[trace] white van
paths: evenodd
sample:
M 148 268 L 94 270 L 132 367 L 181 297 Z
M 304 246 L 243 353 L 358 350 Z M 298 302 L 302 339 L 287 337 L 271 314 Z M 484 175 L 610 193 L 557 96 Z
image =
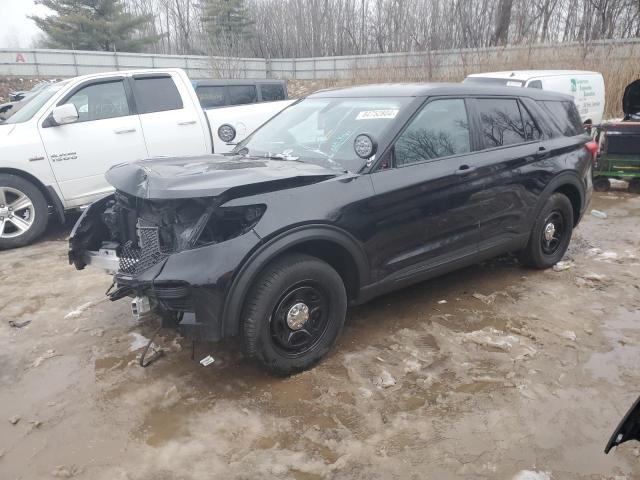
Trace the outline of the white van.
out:
M 567 94 L 573 96 L 582 120 L 586 124 L 598 124 L 602 121 L 605 103 L 605 87 L 602 75 L 597 72 L 562 70 L 524 70 L 522 71 L 509 71 L 472 74 L 466 77 L 464 82 L 485 83 L 518 87 L 535 88 Z

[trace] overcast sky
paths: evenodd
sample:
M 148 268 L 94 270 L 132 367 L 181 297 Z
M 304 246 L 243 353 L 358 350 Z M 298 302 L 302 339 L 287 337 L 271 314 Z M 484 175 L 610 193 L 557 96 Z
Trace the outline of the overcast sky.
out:
M 26 15 L 41 15 L 47 12 L 47 9 L 41 6 L 35 6 L 33 0 L 0 0 L 0 10 L 3 22 L 3 26 L 0 30 L 0 48 L 30 48 L 34 40 L 40 32 L 32 20 L 28 19 Z

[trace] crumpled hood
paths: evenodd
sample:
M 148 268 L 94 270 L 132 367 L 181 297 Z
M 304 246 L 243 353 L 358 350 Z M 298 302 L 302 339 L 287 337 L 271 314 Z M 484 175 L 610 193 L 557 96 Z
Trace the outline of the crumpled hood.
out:
M 261 158 L 235 157 L 211 154 L 202 156 L 150 159 L 114 166 L 106 174 L 107 181 L 118 190 L 140 198 L 151 199 L 171 199 L 205 197 L 213 197 L 228 193 L 230 197 L 242 195 L 249 195 L 310 184 L 340 175 L 340 173 L 314 164 L 285 160 L 273 160 Z M 235 196 L 231 190 L 237 191 Z
M 637 114 L 640 113 L 640 80 L 636 80 L 628 85 L 625 89 L 622 105 L 624 114 L 627 115 Z

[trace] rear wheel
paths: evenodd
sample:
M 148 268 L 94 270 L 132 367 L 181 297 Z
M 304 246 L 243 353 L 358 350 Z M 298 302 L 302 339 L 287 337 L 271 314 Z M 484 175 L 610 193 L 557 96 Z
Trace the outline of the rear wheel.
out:
M 562 259 L 569 245 L 572 233 L 574 218 L 572 205 L 565 195 L 558 193 L 554 193 L 549 198 L 540 212 L 535 222 L 527 245 L 519 256 L 522 263 L 532 268 L 543 269 L 551 267 Z
M 330 350 L 341 330 L 346 316 L 347 300 L 345 287 L 340 276 L 330 265 L 314 257 L 300 254 L 290 254 L 277 259 L 260 274 L 249 293 L 243 314 L 241 330 L 243 347 L 246 356 L 257 359 L 263 367 L 275 374 L 288 375 L 309 368 L 319 361 Z
M 633 178 L 629 181 L 628 186 L 628 191 L 632 193 L 640 193 L 640 178 Z
M 48 221 L 48 205 L 43 195 L 37 187 L 21 177 L 8 174 L 0 174 L 0 248 L 5 249 L 19 247 L 29 244 L 37 238 L 45 231 Z
M 593 179 L 593 187 L 595 191 L 601 192 L 605 192 L 610 190 L 611 186 L 610 180 L 606 177 L 602 176 L 598 176 Z

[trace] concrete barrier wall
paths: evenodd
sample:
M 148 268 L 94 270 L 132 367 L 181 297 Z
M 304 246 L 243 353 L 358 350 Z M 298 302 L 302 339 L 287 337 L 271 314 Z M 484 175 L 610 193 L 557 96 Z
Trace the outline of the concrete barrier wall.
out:
M 178 67 L 185 69 L 191 78 L 224 77 L 247 78 L 276 78 L 310 80 L 319 79 L 342 79 L 380 76 L 381 72 L 388 71 L 391 78 L 430 79 L 461 77 L 468 73 L 494 68 L 498 65 L 507 65 L 511 68 L 573 68 L 577 65 L 597 65 L 599 60 L 622 61 L 640 59 L 640 39 L 625 40 L 605 40 L 588 44 L 570 43 L 551 45 L 519 46 L 422 52 L 286 59 L 234 58 L 77 51 L 40 49 L 24 50 L 0 49 L 0 75 L 12 76 L 67 77 L 99 72 L 140 68 Z

